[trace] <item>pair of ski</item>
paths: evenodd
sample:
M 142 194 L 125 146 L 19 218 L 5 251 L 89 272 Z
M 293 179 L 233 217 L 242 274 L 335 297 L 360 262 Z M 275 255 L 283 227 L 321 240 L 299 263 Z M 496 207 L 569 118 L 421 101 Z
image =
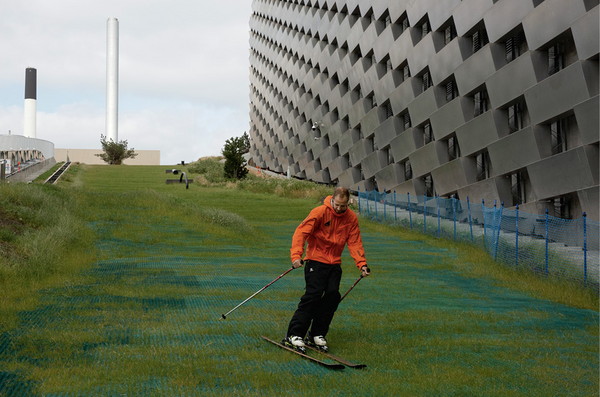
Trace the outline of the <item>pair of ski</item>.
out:
M 317 352 L 325 357 L 331 359 L 337 363 L 331 363 L 317 358 L 285 345 L 281 343 L 275 341 L 265 336 L 262 336 L 263 339 L 279 347 L 299 355 L 304 358 L 316 363 L 327 368 L 332 369 L 340 370 L 348 367 L 358 369 L 364 368 L 367 366 L 364 364 L 359 364 L 351 362 L 345 359 L 341 358 L 312 346 L 306 345 L 307 349 Z

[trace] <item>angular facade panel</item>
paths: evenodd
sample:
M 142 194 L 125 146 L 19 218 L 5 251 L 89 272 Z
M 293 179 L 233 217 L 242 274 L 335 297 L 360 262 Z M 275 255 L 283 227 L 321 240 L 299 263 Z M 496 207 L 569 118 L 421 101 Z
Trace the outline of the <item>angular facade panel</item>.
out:
M 541 211 L 553 202 L 598 218 L 598 0 L 324 0 L 318 1 L 254 0 L 250 26 L 250 132 L 252 161 L 261 167 L 318 182 L 347 186 L 352 189 L 394 190 L 400 193 L 454 195 L 476 201 L 499 201 Z

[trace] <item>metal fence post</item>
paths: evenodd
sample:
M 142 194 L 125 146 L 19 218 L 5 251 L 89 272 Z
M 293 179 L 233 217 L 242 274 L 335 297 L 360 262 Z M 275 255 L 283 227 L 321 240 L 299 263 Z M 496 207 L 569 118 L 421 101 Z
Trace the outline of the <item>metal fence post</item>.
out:
M 397 202 L 396 200 L 397 198 L 395 189 L 393 193 L 394 207 L 394 221 L 397 222 Z
M 484 230 L 483 237 L 483 244 L 485 250 L 487 244 L 486 237 L 487 234 L 486 227 L 485 210 L 484 199 L 482 199 L 482 218 L 483 232 Z
M 410 193 L 407 193 L 408 204 L 409 218 L 410 229 L 414 228 L 413 227 L 412 220 L 411 203 L 410 197 Z
M 585 211 L 583 214 L 583 240 L 584 262 L 584 283 L 587 283 L 587 215 Z
M 456 208 L 455 203 L 456 199 L 453 197 L 451 197 L 452 210 L 453 218 L 453 239 L 456 240 L 456 235 L 457 231 L 456 226 Z
M 471 241 L 475 240 L 474 239 L 473 233 L 472 218 L 471 210 L 470 201 L 469 197 L 467 195 L 467 200 L 468 216 L 468 220 L 470 229 Z
M 387 209 L 386 203 L 387 205 L 387 193 L 384 192 L 383 195 L 383 217 L 384 223 L 386 220 L 386 215 Z
M 436 199 L 437 214 L 438 228 L 438 239 L 441 235 L 441 228 L 440 209 L 440 204 L 439 206 L 440 197 L 436 195 L 435 197 Z
M 375 219 L 378 220 L 378 210 L 377 206 L 378 198 L 377 192 L 373 190 L 374 200 L 374 207 Z
M 427 197 L 424 193 L 423 197 L 424 197 L 423 211 L 424 217 L 424 232 L 425 234 L 427 230 L 426 217 L 426 205 Z
M 519 258 L 519 206 L 520 205 L 516 204 L 516 211 L 515 232 L 515 266 L 518 266 Z
M 500 213 L 497 228 L 495 228 L 496 237 L 495 240 L 495 248 L 494 259 L 496 260 L 497 258 L 499 242 L 499 238 L 501 229 L 501 225 L 503 212 L 504 204 L 505 203 L 501 202 Z M 496 211 L 494 211 L 494 218 L 496 215 Z
M 548 275 L 549 269 L 549 265 L 548 260 L 549 262 L 548 247 L 549 243 L 548 238 L 549 231 L 548 230 L 549 228 L 548 223 L 549 219 L 548 210 L 547 208 L 545 211 L 545 274 Z
M 360 191 L 360 187 L 357 188 L 358 204 L 358 210 L 360 214 L 361 212 L 361 208 Z

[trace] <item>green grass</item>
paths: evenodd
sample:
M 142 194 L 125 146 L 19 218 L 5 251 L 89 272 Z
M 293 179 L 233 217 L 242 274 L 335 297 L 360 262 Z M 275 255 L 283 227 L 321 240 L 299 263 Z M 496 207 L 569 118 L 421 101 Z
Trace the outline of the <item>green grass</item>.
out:
M 3 247 L 13 253 L 10 264 L 1 261 L 0 340 L 0 395 L 106 395 L 315 396 L 364 395 L 450 396 L 463 395 L 507 396 L 592 395 L 598 391 L 598 295 L 577 285 L 529 277 L 495 263 L 482 250 L 361 219 L 364 243 L 373 275 L 357 285 L 340 306 L 328 338 L 335 354 L 369 365 L 365 370 L 329 371 L 261 341 L 260 334 L 281 339 L 304 287 L 301 270 L 292 272 L 222 321 L 220 316 L 289 268 L 289 244 L 295 227 L 326 193 L 321 187 L 304 190 L 294 182 L 250 180 L 236 186 L 229 184 L 166 185 L 164 167 L 77 165 L 57 187 L 34 185 L 0 186 L 3 214 L 15 235 L 2 234 Z M 342 293 L 359 275 L 345 251 Z M 47 250 L 51 260 L 36 262 Z M 54 233 L 61 237 L 48 243 Z

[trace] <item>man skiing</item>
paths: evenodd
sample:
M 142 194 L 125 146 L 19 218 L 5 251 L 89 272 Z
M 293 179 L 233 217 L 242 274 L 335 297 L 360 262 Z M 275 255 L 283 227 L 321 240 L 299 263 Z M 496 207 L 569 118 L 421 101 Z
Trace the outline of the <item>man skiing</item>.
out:
M 342 273 L 341 264 L 341 255 L 346 244 L 353 259 L 364 277 L 371 273 L 366 261 L 356 213 L 348 208 L 350 196 L 348 188 L 336 188 L 332 196 L 326 197 L 322 205 L 313 209 L 296 229 L 292 239 L 291 258 L 293 268 L 304 266 L 306 289 L 290 322 L 284 344 L 298 350 L 305 350 L 305 342 L 326 352 L 328 348 L 325 338 L 341 298 L 339 287 Z M 305 243 L 308 243 L 304 260 L 301 259 L 304 253 Z

